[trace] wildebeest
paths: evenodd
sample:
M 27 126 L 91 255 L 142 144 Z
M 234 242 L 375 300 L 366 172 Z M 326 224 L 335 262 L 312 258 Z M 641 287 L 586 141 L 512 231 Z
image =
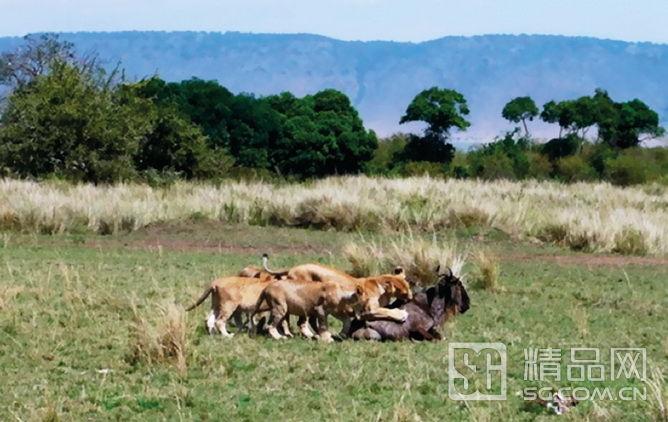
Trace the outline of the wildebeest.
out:
M 447 273 L 439 275 L 439 280 L 437 284 L 415 295 L 413 299 L 399 306 L 398 309 L 403 309 L 408 313 L 408 317 L 403 323 L 383 320 L 375 321 L 364 321 L 359 319 L 353 320 L 348 335 L 357 340 L 401 340 L 405 339 L 422 340 L 438 340 L 442 338 L 439 329 L 448 318 L 457 314 L 466 312 L 470 306 L 470 300 L 467 292 L 461 280 L 448 269 Z

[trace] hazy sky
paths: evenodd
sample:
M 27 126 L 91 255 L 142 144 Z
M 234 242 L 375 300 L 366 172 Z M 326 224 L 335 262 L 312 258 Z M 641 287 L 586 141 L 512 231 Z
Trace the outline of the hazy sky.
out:
M 527 33 L 581 35 L 636 41 L 668 42 L 668 0 L 292 0 L 63 0 L 0 0 L 0 35 L 23 35 L 30 32 L 51 31 L 183 30 L 262 32 L 301 32 L 316 33 L 342 39 L 421 41 L 447 35 L 468 35 L 492 33 Z

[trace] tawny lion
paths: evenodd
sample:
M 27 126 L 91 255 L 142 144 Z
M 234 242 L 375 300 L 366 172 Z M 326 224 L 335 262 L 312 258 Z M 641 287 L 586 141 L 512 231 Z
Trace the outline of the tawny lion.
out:
M 263 268 L 267 273 L 277 277 L 287 277 L 288 279 L 315 282 L 322 282 L 326 281 L 335 282 L 349 292 L 358 292 L 362 302 L 358 304 L 360 311 L 360 318 L 366 320 L 390 320 L 401 322 L 406 320 L 407 314 L 404 310 L 386 308 L 393 297 L 405 301 L 412 300 L 412 292 L 409 284 L 406 279 L 404 271 L 401 267 L 397 267 L 394 273 L 371 277 L 357 278 L 336 269 L 319 264 L 305 264 L 296 266 L 286 271 L 273 271 L 268 268 L 268 255 L 263 254 Z M 350 319 L 353 315 L 353 309 L 349 307 L 348 312 L 338 313 L 344 324 L 342 333 L 347 331 Z
M 224 338 L 234 336 L 227 331 L 227 321 L 234 316 L 236 328 L 241 328 L 243 324 L 241 320 L 242 314 L 250 315 L 256 310 L 255 306 L 261 293 L 268 284 L 275 280 L 275 277 L 254 267 L 246 267 L 240 272 L 241 276 L 225 277 L 214 280 L 195 303 L 186 309 L 186 311 L 192 310 L 204 302 L 211 295 L 211 311 L 206 320 L 206 326 L 209 334 L 214 334 L 218 330 Z M 282 327 L 286 335 L 291 335 L 286 325 Z
M 277 327 L 286 322 L 291 314 L 298 316 L 298 323 L 301 333 L 308 338 L 315 337 L 308 324 L 308 318 L 315 318 L 317 322 L 317 328 L 319 339 L 326 342 L 331 342 L 332 338 L 327 326 L 327 317 L 330 313 L 337 317 L 350 316 L 364 295 L 363 289 L 359 287 L 351 292 L 337 282 L 327 281 L 316 283 L 310 280 L 289 278 L 268 283 L 258 299 L 255 312 L 260 312 L 268 308 L 270 315 L 267 331 L 272 338 L 279 339 L 284 337 L 278 332 Z M 251 317 L 252 324 L 254 313 Z

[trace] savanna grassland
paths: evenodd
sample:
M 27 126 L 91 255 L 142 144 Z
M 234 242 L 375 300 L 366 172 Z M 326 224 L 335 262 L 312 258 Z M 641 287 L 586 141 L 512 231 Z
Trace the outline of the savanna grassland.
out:
M 518 393 L 533 382 L 523 381 L 525 347 L 600 347 L 647 347 L 649 382 L 603 381 L 602 385 L 617 388 L 627 385 L 648 387 L 646 400 L 584 402 L 561 418 L 567 420 L 661 420 L 667 392 L 660 374 L 668 369 L 667 221 L 668 193 L 659 186 L 622 189 L 603 184 L 579 184 L 440 181 L 430 179 L 378 180 L 361 177 L 329 179 L 304 185 L 272 185 L 265 183 L 232 183 L 216 186 L 180 183 L 164 190 L 135 185 L 109 187 L 0 181 L 0 413 L 3 420 L 80 419 L 189 420 L 257 420 L 271 416 L 283 420 L 528 420 L 554 418 L 543 411 L 527 408 Z M 275 268 L 310 261 L 327 263 L 355 273 L 383 271 L 398 262 L 414 277 L 426 279 L 435 262 L 451 266 L 464 277 L 473 304 L 470 311 L 447 322 L 443 330 L 447 340 L 434 343 L 359 343 L 348 341 L 324 344 L 299 338 L 281 342 L 241 334 L 227 340 L 206 335 L 202 326 L 208 304 L 190 313 L 182 312 L 214 277 L 235 273 L 247 264 L 258 264 L 261 253 L 270 252 Z M 448 398 L 448 342 L 452 341 L 506 343 L 509 352 L 508 401 L 458 403 Z M 554 387 L 595 385 L 563 381 L 540 384 Z

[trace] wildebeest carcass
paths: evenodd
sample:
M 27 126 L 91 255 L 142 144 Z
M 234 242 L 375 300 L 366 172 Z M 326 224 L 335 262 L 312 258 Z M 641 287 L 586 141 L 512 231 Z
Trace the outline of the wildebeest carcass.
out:
M 462 281 L 449 270 L 444 274 L 440 274 L 437 284 L 415 295 L 413 299 L 403 304 L 398 304 L 397 308 L 407 310 L 408 316 L 404 323 L 384 320 L 372 321 L 354 320 L 347 335 L 357 340 L 389 340 L 394 341 L 406 339 L 432 341 L 441 339 L 440 328 L 447 319 L 457 314 L 464 313 L 470 308 L 470 299 Z

